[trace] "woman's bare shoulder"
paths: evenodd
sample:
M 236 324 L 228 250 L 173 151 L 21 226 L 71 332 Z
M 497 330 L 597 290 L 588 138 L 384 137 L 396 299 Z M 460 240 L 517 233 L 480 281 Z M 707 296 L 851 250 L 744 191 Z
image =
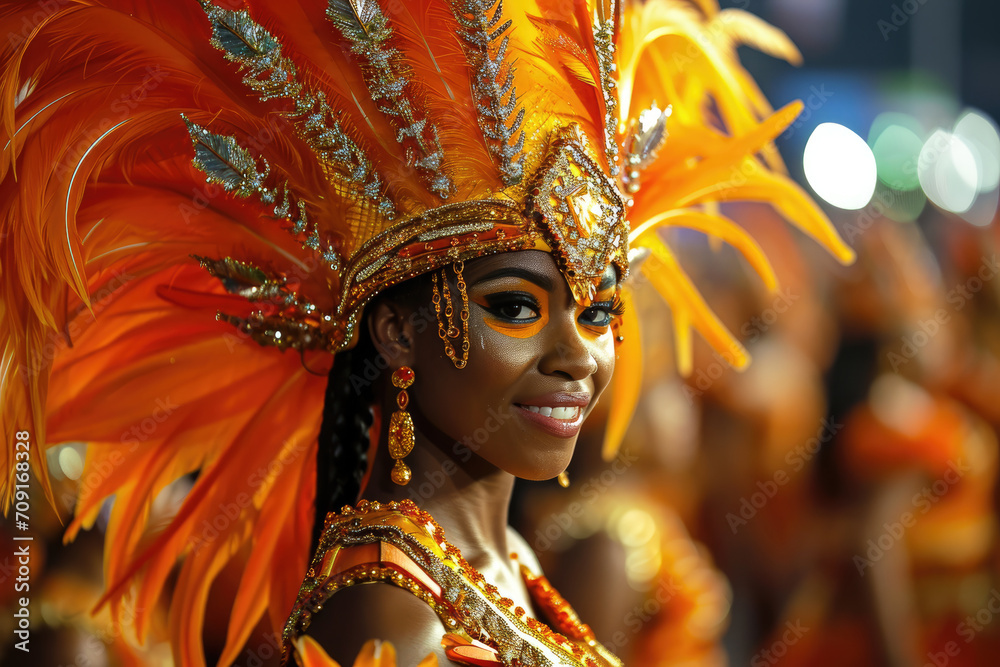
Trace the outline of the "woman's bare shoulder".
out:
M 445 631 L 441 621 L 428 604 L 407 591 L 390 584 L 376 583 L 353 586 L 340 590 L 326 602 L 321 610 L 313 615 L 312 621 L 306 633 L 320 644 L 330 657 L 346 667 L 352 666 L 365 641 L 376 639 L 391 642 L 396 650 L 398 667 L 414 667 L 431 652 L 437 655 L 440 665 L 450 664 L 444 656 L 441 641 Z

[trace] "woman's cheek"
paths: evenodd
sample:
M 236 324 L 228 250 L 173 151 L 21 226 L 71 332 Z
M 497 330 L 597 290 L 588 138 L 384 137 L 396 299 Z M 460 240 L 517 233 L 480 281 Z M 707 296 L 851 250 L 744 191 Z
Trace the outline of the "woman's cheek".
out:
M 598 376 L 595 381 L 599 386 L 594 387 L 598 396 L 610 382 L 614 371 L 615 365 L 616 351 L 613 332 L 610 330 L 596 340 L 595 359 L 598 364 Z

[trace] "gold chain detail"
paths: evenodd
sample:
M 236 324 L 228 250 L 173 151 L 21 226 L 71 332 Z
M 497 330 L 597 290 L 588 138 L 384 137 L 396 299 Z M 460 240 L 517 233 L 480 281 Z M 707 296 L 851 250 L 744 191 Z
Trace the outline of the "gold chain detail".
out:
M 442 268 L 440 280 L 442 285 L 439 290 L 439 278 L 436 272 L 432 274 L 432 300 L 438 324 L 438 334 L 444 344 L 446 354 L 458 370 L 464 368 L 467 363 L 470 347 L 468 332 L 469 308 L 467 289 L 463 274 L 464 268 L 464 261 L 457 261 L 452 265 L 456 274 L 458 291 L 462 301 L 459 317 L 461 324 L 461 333 L 454 320 L 454 311 L 446 268 Z M 458 338 L 460 332 L 462 337 L 461 356 L 457 353 L 453 344 L 450 339 Z M 441 305 L 443 299 L 445 303 L 443 318 Z

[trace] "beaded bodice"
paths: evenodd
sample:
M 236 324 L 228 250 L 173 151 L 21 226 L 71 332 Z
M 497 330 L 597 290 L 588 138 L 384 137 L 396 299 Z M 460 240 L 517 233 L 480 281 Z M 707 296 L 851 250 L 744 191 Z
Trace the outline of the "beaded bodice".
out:
M 520 570 L 542 621 L 504 596 L 464 559 L 459 550 L 445 540 L 444 532 L 431 516 L 409 501 L 385 504 L 361 501 L 356 508 L 345 507 L 341 514 L 329 514 L 320 543 L 284 632 L 284 661 L 289 661 L 295 639 L 306 633 L 313 615 L 340 589 L 365 583 L 383 582 L 403 588 L 430 605 L 445 626 L 442 642 L 449 659 L 458 664 L 595 667 L 620 667 L 620 661 L 596 641 L 594 634 L 543 576 L 531 572 L 523 563 Z

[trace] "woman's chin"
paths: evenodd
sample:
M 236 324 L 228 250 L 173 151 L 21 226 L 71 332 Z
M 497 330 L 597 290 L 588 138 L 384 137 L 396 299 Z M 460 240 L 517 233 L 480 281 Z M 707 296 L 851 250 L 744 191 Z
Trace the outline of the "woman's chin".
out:
M 555 479 L 560 473 L 564 472 L 569 465 L 572 458 L 572 451 L 566 456 L 548 458 L 544 461 L 535 461 L 525 465 L 519 466 L 514 470 L 508 469 L 507 471 L 519 478 L 528 481 L 546 481 Z

